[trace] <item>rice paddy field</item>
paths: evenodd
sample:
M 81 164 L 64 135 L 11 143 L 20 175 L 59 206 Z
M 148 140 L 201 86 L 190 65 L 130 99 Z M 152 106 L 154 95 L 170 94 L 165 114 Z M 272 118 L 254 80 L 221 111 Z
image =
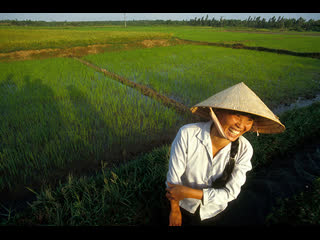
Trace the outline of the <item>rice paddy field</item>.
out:
M 125 85 L 101 72 L 70 57 L 48 57 L 41 59 L 28 59 L 18 58 L 8 61 L 0 56 L 0 194 L 6 218 L 4 224 L 9 224 L 11 211 L 7 203 L 23 192 L 34 192 L 38 198 L 26 215 L 15 214 L 25 220 L 29 216 L 37 224 L 69 225 L 148 224 L 153 221 L 152 208 L 160 209 L 166 205 L 162 200 L 156 207 L 150 203 L 142 205 L 141 201 L 146 198 L 144 194 L 155 201 L 163 192 L 161 186 L 152 187 L 164 182 L 170 145 L 178 129 L 192 120 L 189 113 L 181 113 L 152 97 L 143 95 L 139 90 Z M 172 44 L 175 39 L 219 43 L 239 43 L 249 46 L 257 46 L 301 52 L 320 52 L 320 34 L 314 33 L 243 31 L 202 27 L 137 27 L 127 28 L 111 26 L 99 27 L 18 27 L 0 26 L 0 55 L 22 51 L 33 51 L 49 49 L 65 49 L 96 44 L 110 44 L 103 51 L 85 55 L 80 58 L 107 71 L 121 76 L 133 82 L 138 83 L 189 107 L 224 89 L 243 81 L 272 109 L 280 105 L 288 104 L 302 98 L 312 98 L 320 93 L 320 59 L 257 51 L 191 44 L 184 42 Z M 304 123 L 306 128 L 312 127 L 313 131 L 302 131 L 290 114 L 284 116 L 288 123 L 286 138 L 267 136 L 265 145 L 251 135 L 247 136 L 258 149 L 252 161 L 255 169 L 269 161 L 270 157 L 294 148 L 319 133 L 319 129 L 311 120 Z M 108 219 L 104 220 L 84 217 L 89 212 L 88 208 L 82 205 L 86 201 L 97 213 L 101 210 Z M 162 40 L 165 44 L 143 48 L 137 43 L 147 41 Z M 273 142 L 289 140 L 283 150 L 271 146 Z M 48 209 L 50 202 L 59 201 L 59 209 Z M 318 115 L 319 105 L 314 105 L 314 120 Z M 77 196 L 72 204 L 68 194 Z M 14 224 L 27 223 L 14 218 Z M 120 47 L 129 43 L 134 44 L 129 48 Z M 46 219 L 39 222 L 39 215 Z M 60 212 L 59 217 L 52 214 Z M 121 213 L 127 214 L 126 220 Z
M 90 28 L 92 29 L 84 28 L 45 28 L 41 27 L 37 28 L 31 27 L 0 27 L 0 52 L 9 52 L 23 50 L 53 48 L 67 48 L 77 46 L 86 46 L 92 44 L 100 44 L 109 43 L 118 44 L 132 42 L 140 40 L 153 39 L 167 39 L 171 37 L 171 33 L 165 33 L 150 31 L 122 31 L 118 29 L 116 30 L 112 28 Z
M 1 64 L 1 72 L 4 78 L 1 84 L 1 174 L 1 190 L 7 187 L 12 188 L 15 184 L 32 182 L 36 180 L 44 180 L 54 168 L 63 169 L 72 163 L 78 166 L 84 160 L 90 160 L 92 165 L 96 165 L 103 161 L 112 160 L 110 154 L 117 151 L 127 151 L 130 144 L 145 144 L 146 140 L 151 141 L 178 123 L 180 117 L 172 110 L 130 88 L 120 84 L 71 59 L 58 58 L 38 61 L 24 61 Z
M 276 55 L 272 53 L 262 52 L 255 52 L 248 50 L 236 50 L 225 48 L 210 46 L 203 46 L 182 45 L 163 48 L 129 50 L 125 52 L 119 52 L 90 55 L 83 58 L 101 67 L 117 73 L 128 78 L 133 81 L 146 85 L 165 95 L 178 100 L 188 106 L 192 106 L 199 102 L 228 87 L 240 82 L 244 82 L 265 101 L 268 106 L 273 107 L 286 101 L 290 102 L 302 95 L 312 95 L 319 91 L 319 84 L 320 78 L 318 70 L 320 66 L 318 59 L 305 58 L 283 55 Z
M 293 51 L 298 52 L 319 52 L 319 33 L 284 32 L 280 32 L 264 31 L 261 29 L 256 30 L 248 29 L 218 28 L 201 27 L 199 28 L 183 28 L 177 29 L 175 35 L 184 39 L 209 42 L 224 43 L 238 43 L 243 44 L 247 46 L 256 46 L 269 48 L 276 49 L 280 49 Z
M 0 52 L 6 52 L 30 49 L 57 48 L 63 48 L 93 44 L 114 43 L 125 43 L 148 39 L 169 39 L 173 37 L 184 39 L 199 41 L 223 43 L 241 43 L 248 46 L 256 46 L 288 50 L 299 52 L 320 52 L 319 39 L 320 34 L 316 32 L 281 32 L 246 29 L 221 28 L 181 26 L 176 27 L 172 26 L 133 27 L 127 28 L 111 26 L 99 27 L 31 27 L 6 26 L 0 26 Z

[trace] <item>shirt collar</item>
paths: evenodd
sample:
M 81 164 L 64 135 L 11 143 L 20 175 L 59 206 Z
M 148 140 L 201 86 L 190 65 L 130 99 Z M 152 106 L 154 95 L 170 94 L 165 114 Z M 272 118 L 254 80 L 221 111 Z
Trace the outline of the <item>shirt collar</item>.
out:
M 212 145 L 210 133 L 211 126 L 213 122 L 211 119 L 210 121 L 205 123 L 204 125 L 200 130 L 196 136 L 206 148 L 210 156 L 212 157 Z M 224 147 L 224 148 L 219 151 L 219 153 L 221 153 L 225 151 L 227 151 L 231 149 L 231 142 Z
M 198 131 L 197 137 L 204 145 L 211 144 L 211 140 L 210 133 L 211 126 L 213 122 L 211 119 L 210 121 L 206 122 L 199 132 Z

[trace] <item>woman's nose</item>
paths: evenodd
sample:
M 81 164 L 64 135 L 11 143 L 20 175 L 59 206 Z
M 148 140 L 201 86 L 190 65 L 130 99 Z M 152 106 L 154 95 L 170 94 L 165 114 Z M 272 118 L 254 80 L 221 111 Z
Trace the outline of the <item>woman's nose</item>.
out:
M 240 117 L 236 123 L 236 127 L 237 127 L 241 130 L 245 131 L 249 128 L 250 129 L 252 125 L 252 122 L 249 121 L 245 119 Z
M 240 117 L 236 123 L 236 126 L 240 129 L 242 130 L 243 129 L 246 127 L 246 124 L 244 120 Z

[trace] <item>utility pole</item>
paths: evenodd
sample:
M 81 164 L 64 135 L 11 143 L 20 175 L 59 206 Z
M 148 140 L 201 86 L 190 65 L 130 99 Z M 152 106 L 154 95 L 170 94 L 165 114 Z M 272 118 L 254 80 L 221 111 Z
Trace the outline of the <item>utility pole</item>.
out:
M 126 13 L 124 13 L 124 19 L 125 29 L 126 27 Z

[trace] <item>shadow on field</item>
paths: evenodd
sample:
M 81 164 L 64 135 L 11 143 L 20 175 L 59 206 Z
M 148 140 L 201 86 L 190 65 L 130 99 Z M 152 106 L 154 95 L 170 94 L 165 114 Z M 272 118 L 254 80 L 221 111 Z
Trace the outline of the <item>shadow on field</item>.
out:
M 104 122 L 102 114 L 91 102 L 79 86 L 73 85 L 66 86 L 67 96 L 59 96 L 50 86 L 46 85 L 42 79 L 27 75 L 17 77 L 13 74 L 8 74 L 0 84 L 0 131 L 0 158 L 1 162 L 0 173 L 0 201 L 7 201 L 21 199 L 27 196 L 34 195 L 25 186 L 36 190 L 41 186 L 47 186 L 56 183 L 60 180 L 64 181 L 66 176 L 71 172 L 77 175 L 89 174 L 101 169 L 101 161 L 108 162 L 109 167 L 126 162 L 142 152 L 149 151 L 153 148 L 171 141 L 172 134 L 166 134 L 146 143 L 135 142 L 131 144 L 126 144 L 125 139 L 117 140 L 116 129 Z M 111 145 L 109 138 L 114 138 Z M 117 119 L 116 115 L 110 117 Z
M 21 85 L 17 83 L 13 74 L 8 74 L 5 79 L 0 85 L 0 128 L 2 132 L 0 136 L 0 148 L 2 165 L 0 170 L 1 182 L 6 182 L 5 186 L 1 186 L 0 200 L 9 199 L 15 200 L 22 196 L 29 195 L 30 192 L 25 188 L 26 186 L 33 187 L 48 183 L 48 176 L 51 172 L 53 155 L 56 144 L 57 132 L 63 124 L 60 113 L 60 104 L 54 101 L 54 93 L 52 89 L 46 85 L 39 78 L 33 79 L 28 75 L 23 76 L 23 80 Z M 11 184 L 12 190 L 8 189 Z
M 23 76 L 22 81 L 13 74 L 8 74 L 0 84 L 0 131 L 0 158 L 1 162 L 0 173 L 0 200 L 2 204 L 19 205 L 22 199 L 34 198 L 34 194 L 27 190 L 26 186 L 37 191 L 42 186 L 54 185 L 71 173 L 76 175 L 90 173 L 91 170 L 100 170 L 100 160 L 110 159 L 116 156 L 107 153 L 106 138 L 113 135 L 114 130 L 105 125 L 99 113 L 89 101 L 84 93 L 79 90 L 76 86 L 70 85 L 67 89 L 72 106 L 65 104 L 64 100 L 69 101 L 56 95 L 52 88 L 43 83 L 43 80 L 27 75 Z
M 73 85 L 69 85 L 66 89 L 67 89 L 70 100 L 73 105 L 73 109 L 76 120 L 76 126 L 73 126 L 75 132 L 78 132 L 79 136 L 84 135 L 83 137 L 84 141 L 82 141 L 79 151 L 83 152 L 81 156 L 79 156 L 79 161 L 73 163 L 72 168 L 76 168 L 81 171 L 85 171 L 89 169 L 96 169 L 100 167 L 101 161 L 111 160 L 112 157 L 110 155 L 111 151 L 108 145 L 108 138 L 112 138 L 112 136 L 115 136 L 115 132 L 113 128 L 107 126 L 103 119 L 103 118 L 94 105 L 90 103 L 90 100 L 86 96 L 80 89 Z M 76 142 L 73 144 L 77 144 Z

